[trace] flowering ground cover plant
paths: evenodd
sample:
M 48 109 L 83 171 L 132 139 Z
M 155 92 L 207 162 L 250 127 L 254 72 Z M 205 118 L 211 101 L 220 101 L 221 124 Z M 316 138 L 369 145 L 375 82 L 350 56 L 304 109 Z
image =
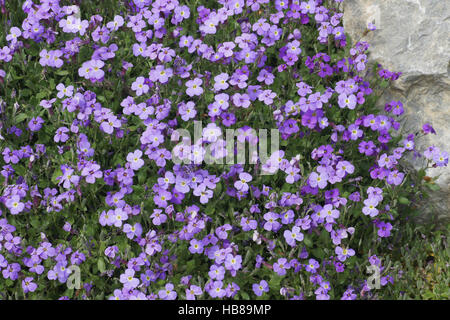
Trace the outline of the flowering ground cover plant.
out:
M 413 132 L 402 133 L 399 120 L 404 111 L 401 101 L 387 102 L 384 111 L 374 107 L 381 92 L 401 75 L 367 63 L 367 42 L 350 43 L 344 32 L 339 1 L 228 0 L 214 1 L 139 0 L 127 1 L 68 1 L 50 0 L 14 2 L 0 0 L 2 29 L 0 44 L 1 135 L 0 240 L 0 298 L 93 299 L 366 299 L 392 297 L 398 273 L 388 266 L 394 235 L 402 230 L 402 222 L 434 183 L 425 178 L 425 168 L 416 173 L 402 164 L 405 156 L 424 157 L 427 167 L 447 166 L 449 154 L 433 146 L 419 151 L 414 144 L 421 135 L 436 134 L 429 123 Z M 239 161 L 239 143 L 255 149 Z M 279 146 L 263 158 L 264 144 Z M 238 141 L 226 139 L 227 129 L 232 129 Z M 257 132 L 271 132 L 266 140 Z

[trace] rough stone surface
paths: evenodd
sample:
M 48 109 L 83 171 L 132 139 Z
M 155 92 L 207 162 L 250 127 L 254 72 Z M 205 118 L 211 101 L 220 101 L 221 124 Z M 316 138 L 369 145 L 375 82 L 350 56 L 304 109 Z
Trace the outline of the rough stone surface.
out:
M 405 106 L 404 128 L 405 132 L 413 132 L 427 122 L 435 128 L 437 135 L 429 135 L 418 141 L 418 147 L 420 151 L 428 146 L 435 145 L 441 149 L 450 152 L 450 2 L 446 0 L 344 0 L 344 28 L 350 36 L 353 43 L 359 40 L 370 42 L 370 60 L 379 62 L 383 67 L 396 72 L 403 72 L 401 76 L 379 101 L 383 103 L 393 100 L 401 100 Z M 435 193 L 425 207 L 435 206 L 435 211 L 439 218 L 450 219 L 450 167 L 439 169 L 429 169 L 427 174 L 432 177 L 439 176 L 437 183 L 441 186 L 441 191 Z M 378 29 L 363 36 L 369 22 L 373 22 Z M 418 160 L 411 160 L 412 165 L 416 166 L 420 164 Z

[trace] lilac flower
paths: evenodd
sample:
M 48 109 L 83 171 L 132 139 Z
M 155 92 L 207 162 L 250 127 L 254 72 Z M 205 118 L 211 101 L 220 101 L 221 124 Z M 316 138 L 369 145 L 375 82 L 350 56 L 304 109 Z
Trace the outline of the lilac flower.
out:
M 190 242 L 190 244 L 189 251 L 194 254 L 195 253 L 199 253 L 199 254 L 203 252 L 203 245 L 201 241 L 194 239 L 193 238 Z
M 129 239 L 133 239 L 135 237 L 140 237 L 142 233 L 142 228 L 141 224 L 137 223 L 133 225 L 133 226 L 127 223 L 128 224 L 124 224 L 123 228 L 123 232 L 126 233 L 126 234 Z
M 71 85 L 70 85 L 66 87 L 61 83 L 57 85 L 56 88 L 58 91 L 57 97 L 60 99 L 61 99 L 64 97 L 70 97 L 73 95 L 73 91 L 74 87 Z
M 154 68 L 156 69 L 151 70 L 149 74 L 151 80 L 154 82 L 158 81 L 162 83 L 167 83 L 172 76 L 173 72 L 171 68 L 167 68 L 167 70 L 163 65 L 159 65 Z
M 227 239 L 228 236 L 227 231 L 231 230 L 232 228 L 230 224 L 225 224 L 225 225 L 218 227 L 215 231 L 219 239 Z
M 355 251 L 353 249 L 349 248 L 343 248 L 339 246 L 338 245 L 335 249 L 335 253 L 337 254 L 337 258 L 342 262 L 346 260 L 349 257 L 353 256 L 355 253 Z
M 223 282 L 221 281 L 215 281 L 211 283 L 210 288 L 208 292 L 212 298 L 223 298 L 226 294 L 226 292 L 223 288 Z
M 10 30 L 10 33 L 6 36 L 6 40 L 11 42 L 13 44 L 17 43 L 18 39 L 22 34 L 21 30 L 20 29 L 16 27 L 12 27 Z
M 344 292 L 342 298 L 341 296 L 341 300 L 354 300 L 358 297 L 356 296 L 358 295 L 354 294 L 354 290 L 350 288 L 351 289 L 348 289 Z
M 374 198 L 369 198 L 365 200 L 364 201 L 364 205 L 365 205 L 362 210 L 362 211 L 365 215 L 369 215 L 372 217 L 377 216 L 379 211 L 378 210 L 376 207 L 378 205 L 378 201 Z
M 394 170 L 390 172 L 386 180 L 389 184 L 398 185 L 399 185 L 403 182 L 404 174 L 405 173 L 402 173 L 397 170 Z
M 101 172 L 100 167 L 99 165 L 94 163 L 87 166 L 81 171 L 81 175 L 86 178 L 86 182 L 91 184 L 95 183 L 95 180 L 102 177 L 103 175 L 102 170 Z
M 423 133 L 424 132 L 426 134 L 433 133 L 431 134 L 436 134 L 436 132 L 432 126 L 430 124 L 426 123 L 422 126 Z
M 232 270 L 236 271 L 240 269 L 242 265 L 241 266 L 242 261 L 242 257 L 239 255 L 233 256 L 235 255 L 229 254 L 226 256 L 225 263 L 225 268 L 228 270 Z
M 127 156 L 127 160 L 130 164 L 130 168 L 134 170 L 139 170 L 144 164 L 144 160 L 141 159 L 142 155 L 143 154 L 141 150 L 136 150 L 132 153 L 129 153 Z
M 165 289 L 159 291 L 158 294 L 159 298 L 165 300 L 175 300 L 177 296 L 177 294 L 174 290 L 173 292 L 174 287 L 173 284 L 169 283 L 165 285 Z
M 84 62 L 81 67 L 78 71 L 79 76 L 92 81 L 93 80 L 101 80 L 104 76 L 104 72 L 101 68 L 104 66 L 104 62 L 100 60 L 89 60 L 91 61 Z
M 392 229 L 392 225 L 389 223 L 381 222 L 377 224 L 378 232 L 378 236 L 383 237 L 388 237 L 390 236 L 390 232 Z
M 71 186 L 71 184 L 78 185 L 80 179 L 79 176 L 74 174 L 74 169 L 67 167 L 65 167 L 61 170 L 63 171 L 63 175 L 61 178 L 59 183 L 58 184 L 59 186 L 62 182 L 64 188 L 69 189 Z
M 141 76 L 140 76 L 136 78 L 135 82 L 132 83 L 131 89 L 136 92 L 136 96 L 140 96 L 147 93 L 149 91 L 149 87 L 145 82 L 145 78 Z
M 195 78 L 194 80 L 190 80 L 186 82 L 187 89 L 185 93 L 191 97 L 194 96 L 198 96 L 202 94 L 204 90 L 203 89 L 200 85 L 204 82 L 199 78 Z
M 254 292 L 257 296 L 262 296 L 264 292 L 268 292 L 269 291 L 269 287 L 268 284 L 265 280 L 262 280 L 258 283 L 254 283 L 252 286 L 252 288 Z
M 370 156 L 374 154 L 376 145 L 371 141 L 365 142 L 367 141 L 362 141 L 359 145 L 358 149 L 360 153 Z
M 124 274 L 121 274 L 120 277 L 120 281 L 124 286 L 124 288 L 128 289 L 132 289 L 137 287 L 139 284 L 139 279 L 138 279 L 134 277 L 135 273 L 135 270 L 131 269 L 126 269 Z
M 290 246 L 295 247 L 297 241 L 302 241 L 304 237 L 302 233 L 300 232 L 300 228 L 296 226 L 294 226 L 291 231 L 289 230 L 285 230 L 283 234 L 286 240 L 286 241 Z
M 121 122 L 114 116 L 111 115 L 107 117 L 100 125 L 101 130 L 108 134 L 111 134 L 115 131 L 113 130 L 121 127 Z
M 311 273 L 316 273 L 316 271 L 319 267 L 319 263 L 314 259 L 309 259 L 309 261 L 307 265 L 306 266 L 306 271 L 310 272 Z
M 69 138 L 69 137 L 66 133 L 70 132 L 69 131 L 69 129 L 65 127 L 60 127 L 59 130 L 58 128 L 54 137 L 54 140 L 56 143 L 61 142 L 66 142 Z
M 124 20 L 122 16 L 118 15 L 116 15 L 113 21 L 107 23 L 106 27 L 112 31 L 116 31 L 121 27 L 123 26 L 124 22 Z
M 251 220 L 248 218 L 242 217 L 241 220 L 240 224 L 242 228 L 243 231 L 247 231 L 254 230 L 257 228 L 257 221 L 255 220 Z
M 264 227 L 265 230 L 270 231 L 277 231 L 281 226 L 281 225 L 277 220 L 279 217 L 277 213 L 273 212 L 269 212 L 264 215 L 264 220 L 266 220 L 266 221 L 263 227 Z
M 11 214 L 16 215 L 23 211 L 25 207 L 25 204 L 21 202 L 20 201 L 20 197 L 17 195 L 15 195 L 10 198 L 11 199 L 6 200 L 5 206 L 9 209 Z
M 323 189 L 325 188 L 327 184 L 328 176 L 325 172 L 323 172 L 319 174 L 315 172 L 312 172 L 310 175 L 309 180 L 308 180 L 312 188 L 313 187 L 320 187 L 318 188 Z
M 223 266 L 219 266 L 215 264 L 213 264 L 212 266 L 211 264 L 210 270 L 208 273 L 209 277 L 214 280 L 223 280 L 225 275 L 225 269 Z
M 288 268 L 289 269 L 290 269 L 290 265 L 286 258 L 279 258 L 277 262 L 273 264 L 273 269 L 278 275 L 282 276 L 286 274 Z
M 277 96 L 276 93 L 270 90 L 263 90 L 258 96 L 258 100 L 265 103 L 266 105 L 270 105 L 273 103 L 273 99 Z
M 248 191 L 249 187 L 247 183 L 248 181 L 249 183 L 252 179 L 252 177 L 250 174 L 243 172 L 239 174 L 239 180 L 237 180 L 234 184 L 235 188 L 238 190 L 244 191 Z
M 438 152 L 434 152 L 433 155 L 433 161 L 435 162 L 436 166 L 441 167 L 447 166 L 447 165 L 449 161 L 449 155 L 446 151 L 445 151 Z
M 152 218 L 152 223 L 155 225 L 160 225 L 166 222 L 167 220 L 167 216 L 161 212 L 163 211 L 159 209 L 154 209 L 152 215 L 149 217 Z
M 339 107 L 342 108 L 354 109 L 356 105 L 356 98 L 353 94 L 347 95 L 344 93 L 343 93 L 339 95 L 338 100 Z
M 5 163 L 9 163 L 16 164 L 20 161 L 20 159 L 16 150 L 12 150 L 7 147 L 3 150 L 2 154 L 5 162 Z
M 229 75 L 225 73 L 222 73 L 214 77 L 214 82 L 215 80 L 214 87 L 214 88 L 216 91 L 225 90 L 229 87 L 229 83 L 228 85 L 227 81 L 229 79 Z
M 42 123 L 43 125 L 44 121 L 41 117 L 37 116 L 39 117 L 33 118 L 31 119 L 28 124 L 29 129 L 34 132 L 39 131 L 42 127 Z
M 10 264 L 2 270 L 2 274 L 4 278 L 4 279 L 8 279 L 15 280 L 18 278 L 19 274 L 19 272 L 21 269 L 20 265 L 17 263 L 12 263 Z
M 188 290 L 187 288 L 186 291 L 186 300 L 194 300 L 196 299 L 195 296 L 199 296 L 199 295 L 203 294 L 201 287 L 195 285 L 191 285 Z

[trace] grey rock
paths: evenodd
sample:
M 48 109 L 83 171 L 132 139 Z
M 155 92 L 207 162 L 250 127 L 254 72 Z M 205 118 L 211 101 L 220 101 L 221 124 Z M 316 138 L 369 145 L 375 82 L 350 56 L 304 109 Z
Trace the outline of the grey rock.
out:
M 415 132 L 428 122 L 435 128 L 437 135 L 428 135 L 417 141 L 417 148 L 422 151 L 430 145 L 434 145 L 450 153 L 450 0 L 344 0 L 344 27 L 354 44 L 358 40 L 367 41 L 370 45 L 370 60 L 379 62 L 383 67 L 396 72 L 402 72 L 402 75 L 384 95 L 379 101 L 383 104 L 392 100 L 401 100 L 405 106 L 405 115 L 402 120 L 404 126 L 403 130 L 407 133 Z M 428 169 L 427 176 L 438 177 L 437 182 L 441 188 L 440 192 L 435 192 L 423 208 L 428 208 L 433 205 L 433 211 L 439 218 L 450 219 L 450 167 Z M 369 22 L 373 22 L 378 29 L 369 33 L 365 32 Z M 417 168 L 424 162 L 419 159 L 410 159 L 410 164 Z

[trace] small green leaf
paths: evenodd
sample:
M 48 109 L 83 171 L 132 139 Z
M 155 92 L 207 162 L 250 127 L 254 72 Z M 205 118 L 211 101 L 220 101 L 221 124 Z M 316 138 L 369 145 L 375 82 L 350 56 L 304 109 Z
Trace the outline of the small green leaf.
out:
M 408 199 L 405 197 L 399 197 L 399 203 L 406 205 L 408 205 L 410 203 L 409 199 Z
M 65 76 L 69 74 L 69 71 L 65 70 L 59 70 L 55 73 L 60 76 Z

